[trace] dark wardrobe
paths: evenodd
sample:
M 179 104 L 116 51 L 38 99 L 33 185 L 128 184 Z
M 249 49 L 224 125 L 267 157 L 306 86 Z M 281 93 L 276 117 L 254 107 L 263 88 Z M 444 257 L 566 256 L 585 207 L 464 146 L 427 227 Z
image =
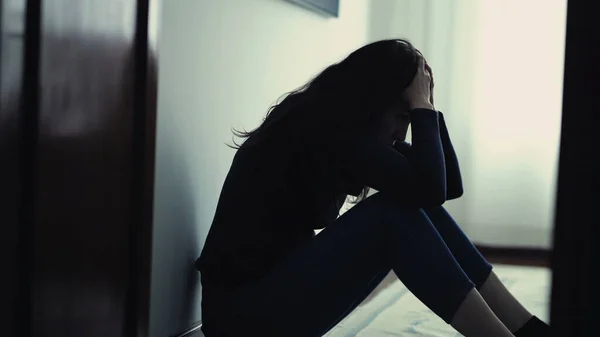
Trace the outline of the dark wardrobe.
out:
M 0 335 L 8 337 L 47 336 L 146 336 L 148 325 L 155 121 L 156 79 L 155 47 L 150 39 L 149 18 L 151 0 L 0 0 L 2 18 L 0 104 L 0 269 Z

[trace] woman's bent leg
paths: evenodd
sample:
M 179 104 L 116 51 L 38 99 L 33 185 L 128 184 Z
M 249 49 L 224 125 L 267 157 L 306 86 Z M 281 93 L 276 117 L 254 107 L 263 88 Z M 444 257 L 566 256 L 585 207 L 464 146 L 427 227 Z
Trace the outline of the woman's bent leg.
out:
M 494 312 L 510 331 L 515 332 L 525 325 L 533 316 L 509 291 L 502 283 L 496 274 L 492 271 L 492 267 L 481 254 L 460 228 L 451 216 L 442 206 L 424 210 L 465 272 L 475 284 L 482 296 Z
M 375 195 L 362 202 L 339 218 L 303 247 L 289 256 L 260 281 L 242 292 L 231 304 L 232 334 L 247 332 L 268 336 L 321 336 L 359 304 L 377 285 L 391 268 L 412 293 L 449 324 L 469 293 L 476 292 L 474 285 L 461 268 L 423 210 L 402 207 L 381 195 Z
M 492 271 L 492 267 L 474 245 L 447 211 L 441 206 L 437 207 L 423 209 L 462 268 L 475 285 L 477 289 L 480 289 Z

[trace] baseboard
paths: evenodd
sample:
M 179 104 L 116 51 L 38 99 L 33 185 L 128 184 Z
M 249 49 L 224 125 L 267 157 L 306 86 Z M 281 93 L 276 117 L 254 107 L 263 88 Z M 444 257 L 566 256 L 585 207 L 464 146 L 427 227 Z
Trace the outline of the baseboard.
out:
M 482 245 L 476 245 L 479 250 L 486 258 L 489 262 L 514 265 L 531 266 L 551 267 L 551 263 L 550 259 L 552 250 L 540 248 L 506 247 L 501 247 Z
M 552 243 L 553 229 L 540 226 L 524 226 L 510 225 L 499 223 L 495 225 L 483 223 L 476 225 L 465 225 L 463 229 L 471 241 L 475 242 L 483 246 L 495 247 L 528 248 L 551 249 Z
M 200 321 L 194 324 L 194 325 L 183 332 L 174 335 L 171 337 L 196 337 L 203 336 L 201 332 L 202 322 Z

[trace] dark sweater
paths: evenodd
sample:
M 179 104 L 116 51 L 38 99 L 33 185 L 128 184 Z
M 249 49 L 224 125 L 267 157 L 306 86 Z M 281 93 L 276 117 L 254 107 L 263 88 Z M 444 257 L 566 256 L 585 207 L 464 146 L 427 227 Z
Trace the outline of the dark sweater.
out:
M 347 194 L 357 195 L 365 185 L 396 199 L 399 203 L 420 207 L 436 206 L 462 195 L 462 184 L 459 167 L 442 114 L 432 110 L 418 109 L 411 111 L 412 145 L 402 143 L 391 146 L 378 141 L 375 137 L 364 137 L 323 156 L 319 156 L 319 148 L 304 147 L 282 136 L 238 150 L 222 189 L 213 222 L 200 257 L 195 264 L 201 275 L 203 290 L 203 310 L 207 311 L 233 289 L 248 284 L 264 275 L 287 255 L 314 236 L 314 229 L 322 228 L 336 219 Z

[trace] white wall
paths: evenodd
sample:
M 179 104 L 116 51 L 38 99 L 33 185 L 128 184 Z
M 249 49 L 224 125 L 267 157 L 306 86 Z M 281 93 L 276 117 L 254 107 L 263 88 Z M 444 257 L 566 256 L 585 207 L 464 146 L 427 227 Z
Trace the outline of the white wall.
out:
M 400 0 L 374 1 L 373 18 L 382 18 L 381 23 L 373 23 L 372 38 L 406 37 L 424 52 L 434 71 L 436 86 L 436 108 L 444 112 L 461 164 L 466 194 L 459 200 L 448 202 L 446 206 L 471 238 L 478 243 L 499 246 L 524 246 L 550 248 L 551 241 L 561 113 L 564 42 L 566 21 L 566 0 L 512 0 L 496 1 L 474 0 L 424 0 L 420 1 Z
M 369 0 L 341 1 L 340 15 L 338 19 L 324 17 L 282 0 L 164 0 L 160 11 L 158 116 L 151 307 L 151 336 L 164 337 L 184 330 L 200 319 L 201 288 L 198 274 L 191 266 L 199 254 L 211 222 L 220 190 L 231 161 L 234 151 L 224 145 L 231 140 L 230 126 L 252 128 L 259 123 L 270 105 L 284 93 L 301 85 L 321 69 L 368 41 Z
M 474 69 L 476 86 L 472 92 L 474 108 L 473 123 L 473 174 L 469 177 L 473 182 L 473 197 L 469 209 L 468 218 L 478 222 L 471 227 L 472 236 L 482 242 L 501 245 L 514 244 L 550 247 L 552 235 L 562 102 L 564 47 L 566 20 L 566 0 L 506 0 L 502 1 L 483 1 L 478 12 L 479 21 L 476 39 L 476 62 Z

